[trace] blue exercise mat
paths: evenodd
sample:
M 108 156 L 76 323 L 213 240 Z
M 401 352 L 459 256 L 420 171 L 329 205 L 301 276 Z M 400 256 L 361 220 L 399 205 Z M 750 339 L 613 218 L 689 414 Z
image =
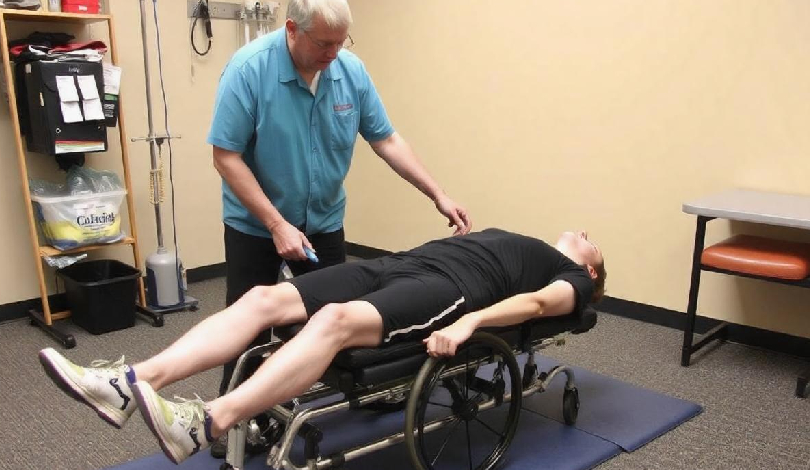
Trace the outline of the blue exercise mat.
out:
M 521 414 L 516 434 L 503 463 L 499 468 L 513 470 L 533 470 L 544 469 L 569 470 L 590 469 L 622 452 L 618 446 L 600 438 L 530 412 L 525 412 Z M 208 451 L 204 451 L 175 466 L 162 453 L 111 468 L 115 470 L 168 470 L 177 469 L 216 470 L 222 464 L 222 460 L 213 459 Z M 343 468 L 357 470 L 375 469 L 398 470 L 413 470 L 405 444 L 401 444 L 379 450 L 346 463 Z M 468 470 L 465 443 L 451 440 L 442 455 L 442 460 L 435 464 L 443 470 Z M 266 470 L 265 455 L 250 457 L 245 463 L 245 470 Z M 299 466 L 303 466 L 301 447 L 299 442 L 290 456 Z M 357 436 L 359 428 L 350 428 L 347 424 L 342 434 Z M 474 440 L 480 434 L 480 429 L 471 433 Z M 326 447 L 321 447 L 322 454 L 327 456 Z M 328 434 L 324 431 L 326 444 Z M 454 434 L 460 437 L 461 433 Z
M 562 396 L 565 379 L 562 374 L 554 380 L 547 391 L 524 399 L 518 429 L 501 468 L 512 470 L 533 470 L 543 468 L 559 470 L 583 470 L 592 468 L 624 451 L 632 451 L 698 414 L 702 409 L 699 405 L 635 386 L 579 368 L 573 368 L 581 402 L 578 419 L 575 426 L 569 427 L 562 423 Z M 403 431 L 404 413 L 381 413 L 364 410 L 352 410 L 322 417 L 313 421 L 323 432 L 324 438 L 320 445 L 321 455 L 329 455 L 395 432 Z M 162 453 L 111 468 L 120 470 L 218 469 L 222 461 L 211 458 L 208 451 L 203 451 L 175 467 Z M 402 443 L 347 462 L 345 468 L 352 469 L 383 468 L 394 470 L 411 470 L 406 446 Z M 467 469 L 465 442 L 455 443 L 451 441 L 444 452 L 449 460 L 456 458 L 457 464 L 441 466 L 442 470 Z M 246 463 L 245 470 L 266 470 L 264 455 L 251 458 Z M 536 355 L 539 371 L 546 371 L 557 364 L 556 360 Z M 294 462 L 303 463 L 300 438 L 290 455 Z M 504 414 L 506 406 L 485 412 L 496 419 Z M 489 431 L 479 428 L 471 428 L 472 439 Z M 428 433 L 425 438 L 442 439 Z M 481 368 L 479 374 L 487 374 L 487 368 Z M 520 357 L 521 370 L 526 357 Z
M 571 367 L 574 373 L 575 381 L 581 403 L 575 428 L 602 438 L 617 445 L 627 452 L 631 452 L 697 415 L 702 411 L 702 407 L 695 403 L 671 397 L 591 372 L 578 367 Z M 562 399 L 565 381 L 562 375 L 556 378 L 544 393 L 531 396 L 524 399 L 523 410 L 530 410 L 562 423 Z M 537 354 L 536 358 L 539 370 L 548 370 L 559 362 Z M 525 360 L 522 356 L 519 360 L 521 367 Z

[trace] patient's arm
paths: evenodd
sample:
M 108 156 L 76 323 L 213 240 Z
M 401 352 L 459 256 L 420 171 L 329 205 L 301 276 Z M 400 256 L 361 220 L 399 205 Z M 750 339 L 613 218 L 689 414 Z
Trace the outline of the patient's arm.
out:
M 538 291 L 521 294 L 508 298 L 489 307 L 465 315 L 449 326 L 432 333 L 430 337 L 424 340 L 429 354 L 433 356 L 446 355 L 454 355 L 458 346 L 469 338 L 477 328 L 514 325 L 541 316 L 551 316 L 568 314 L 572 312 L 576 304 L 574 287 L 567 281 L 558 280 Z

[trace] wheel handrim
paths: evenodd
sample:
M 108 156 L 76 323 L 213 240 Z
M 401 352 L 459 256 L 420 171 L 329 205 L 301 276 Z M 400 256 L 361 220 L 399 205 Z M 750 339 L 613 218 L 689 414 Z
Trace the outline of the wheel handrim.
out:
M 478 470 L 490 469 L 498 463 L 508 447 L 514 434 L 521 403 L 520 371 L 510 349 L 501 340 L 490 335 L 476 337 L 477 343 L 468 342 L 469 346 L 459 351 L 456 358 L 463 357 L 464 369 L 453 377 L 441 378 L 451 364 L 451 359 L 431 359 L 424 367 L 415 383 L 411 398 L 416 400 L 413 404 L 409 403 L 408 416 L 412 441 L 408 441 L 409 448 L 413 446 L 411 454 L 424 470 L 432 470 L 451 461 L 457 466 L 460 458 L 465 461 L 463 467 Z M 469 355 L 474 343 L 478 347 L 484 346 L 500 359 L 492 369 L 484 368 L 478 373 L 478 367 L 470 367 Z M 480 404 L 492 406 L 491 399 L 500 394 L 502 399 L 505 386 L 518 391 L 515 399 L 509 401 L 507 413 L 490 410 L 480 411 Z M 445 423 L 441 429 L 425 432 L 425 427 L 433 425 L 440 420 Z

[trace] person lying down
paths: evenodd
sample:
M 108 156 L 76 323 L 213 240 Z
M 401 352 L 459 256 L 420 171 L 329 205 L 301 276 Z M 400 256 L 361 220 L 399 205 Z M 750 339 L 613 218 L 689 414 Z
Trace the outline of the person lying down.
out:
M 89 367 L 79 367 L 51 348 L 41 350 L 38 357 L 48 376 L 68 395 L 94 409 L 103 420 L 120 429 L 137 408 L 168 458 L 176 464 L 204 448 L 239 422 L 305 393 L 322 375 L 338 352 L 351 347 L 374 347 L 400 341 L 423 341 L 430 356 L 451 355 L 477 328 L 518 324 L 535 317 L 561 315 L 580 311 L 603 296 L 606 273 L 602 253 L 584 232 L 564 232 L 553 246 L 538 239 L 498 229 L 488 230 L 432 241 L 411 250 L 369 260 L 346 263 L 306 274 L 272 286 L 256 286 L 231 306 L 201 321 L 166 349 L 145 361 L 129 366 L 123 357 L 115 362 L 98 362 Z M 162 398 L 157 392 L 172 383 L 223 364 L 241 354 L 259 333 L 271 327 L 305 322 L 303 329 L 264 361 L 256 373 L 227 394 L 206 403 L 199 399 L 172 401 Z

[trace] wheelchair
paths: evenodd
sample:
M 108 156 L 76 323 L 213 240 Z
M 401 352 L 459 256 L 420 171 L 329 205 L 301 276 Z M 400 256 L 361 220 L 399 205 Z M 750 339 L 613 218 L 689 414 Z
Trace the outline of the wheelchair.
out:
M 262 432 L 253 420 L 239 423 L 229 431 L 227 455 L 219 470 L 243 470 L 246 442 L 258 443 L 270 436 L 267 464 L 269 468 L 291 470 L 339 469 L 350 461 L 374 451 L 404 442 L 413 468 L 417 470 L 438 470 L 445 466 L 448 458 L 468 460 L 469 469 L 485 470 L 495 468 L 503 459 L 516 431 L 523 398 L 546 390 L 550 382 L 561 373 L 566 376 L 562 407 L 565 424 L 573 425 L 576 421 L 580 403 L 573 372 L 564 365 L 540 373 L 535 362 L 535 352 L 553 345 L 563 345 L 568 335 L 586 332 L 596 325 L 597 313 L 589 307 L 580 313 L 532 320 L 512 327 L 484 329 L 473 334 L 469 340 L 459 347 L 455 356 L 436 358 L 428 356 L 421 341 L 395 343 L 375 348 L 352 348 L 340 352 L 316 385 L 290 403 L 278 405 L 267 411 L 273 432 Z M 324 457 L 318 447 L 324 435 L 312 421 L 320 417 L 350 409 L 399 410 L 405 408 L 404 430 Z M 246 360 L 251 357 L 271 354 L 303 328 L 303 324 L 275 328 L 274 333 L 279 339 L 246 352 L 239 358 L 228 391 L 238 384 Z M 470 446 L 470 425 L 483 427 L 488 442 Z M 303 462 L 292 462 L 291 453 L 296 436 L 304 440 Z M 528 358 L 521 372 L 516 356 L 526 353 Z M 434 439 L 430 435 L 442 435 L 445 439 Z M 499 407 L 497 414 L 487 412 Z

